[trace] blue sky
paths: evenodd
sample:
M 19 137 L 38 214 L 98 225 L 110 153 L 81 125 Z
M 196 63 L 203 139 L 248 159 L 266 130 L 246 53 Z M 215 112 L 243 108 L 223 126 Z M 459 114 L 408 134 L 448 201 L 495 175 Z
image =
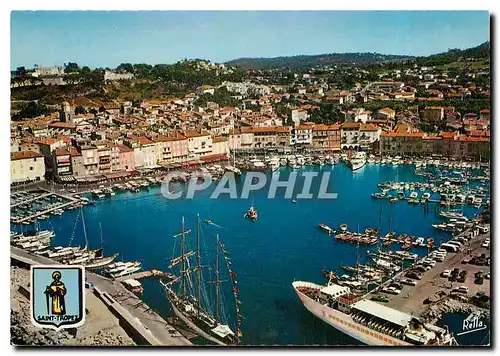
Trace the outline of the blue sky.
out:
M 75 61 L 80 65 L 87 65 L 91 67 L 115 67 L 122 62 L 141 63 L 173 63 L 184 58 L 203 58 L 221 62 L 241 57 L 265 57 L 342 52 L 377 52 L 387 54 L 427 55 L 446 51 L 450 48 L 468 48 L 489 40 L 489 14 L 485 11 L 332 11 L 203 12 L 160 12 L 95 12 L 57 11 L 23 12 L 16 11 L 11 14 L 11 69 L 23 65 L 30 68 L 34 65 L 53 65 Z

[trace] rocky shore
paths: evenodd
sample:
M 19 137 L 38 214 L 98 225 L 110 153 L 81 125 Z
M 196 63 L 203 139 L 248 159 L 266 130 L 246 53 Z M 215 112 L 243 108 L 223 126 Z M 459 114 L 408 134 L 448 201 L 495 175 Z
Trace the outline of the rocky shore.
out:
M 485 317 L 489 319 L 490 317 L 490 310 L 478 307 L 474 305 L 468 303 L 464 303 L 454 299 L 449 298 L 445 298 L 445 299 L 429 307 L 421 316 L 423 320 L 432 324 L 436 324 L 440 320 L 442 319 L 445 314 L 452 313 L 466 313 L 479 312 Z
M 18 268 L 11 265 L 11 344 L 18 346 L 127 346 L 135 344 L 132 339 L 122 332 L 117 332 L 116 328 L 102 329 L 97 326 L 95 328 L 88 324 L 78 328 L 58 330 L 36 328 L 31 322 L 30 317 L 30 302 L 25 292 L 29 290 L 30 274 L 29 270 Z M 86 310 L 87 314 L 91 314 L 92 310 Z M 92 323 L 92 319 L 88 317 L 90 325 Z

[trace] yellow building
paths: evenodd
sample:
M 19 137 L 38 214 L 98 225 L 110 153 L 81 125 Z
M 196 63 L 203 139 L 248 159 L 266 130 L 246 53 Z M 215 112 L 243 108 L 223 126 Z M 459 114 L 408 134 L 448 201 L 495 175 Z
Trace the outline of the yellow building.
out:
M 32 181 L 40 181 L 44 180 L 45 172 L 45 167 L 44 158 L 42 154 L 36 152 L 30 151 L 26 151 L 22 152 L 15 152 L 11 153 L 11 182 L 16 183 Z

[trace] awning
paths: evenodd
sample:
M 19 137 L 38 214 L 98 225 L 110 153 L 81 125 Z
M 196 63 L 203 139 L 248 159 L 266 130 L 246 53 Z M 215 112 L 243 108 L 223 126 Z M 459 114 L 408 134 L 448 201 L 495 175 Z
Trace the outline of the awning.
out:
M 202 162 L 206 163 L 211 162 L 219 161 L 228 159 L 227 155 L 223 154 L 215 154 L 211 155 L 208 155 L 201 158 Z
M 59 176 L 59 180 L 63 182 L 72 182 L 76 179 L 71 175 L 67 175 L 65 176 Z
M 412 318 L 412 316 L 408 314 L 372 301 L 364 299 L 353 304 L 351 308 L 354 308 L 365 313 L 375 316 L 381 319 L 403 327 L 408 325 L 409 322 Z

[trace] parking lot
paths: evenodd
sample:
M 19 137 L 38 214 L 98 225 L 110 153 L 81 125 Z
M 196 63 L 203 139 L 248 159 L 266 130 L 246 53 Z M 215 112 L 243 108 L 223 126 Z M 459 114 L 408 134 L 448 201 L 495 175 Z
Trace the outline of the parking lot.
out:
M 400 294 L 394 295 L 379 293 L 386 295 L 389 299 L 387 305 L 398 310 L 416 315 L 420 315 L 425 311 L 424 300 L 434 295 L 439 291 L 444 291 L 447 295 L 455 288 L 462 286 L 468 287 L 468 291 L 467 295 L 471 296 L 481 291 L 490 296 L 490 279 L 484 279 L 481 285 L 475 283 L 475 273 L 481 271 L 485 274 L 490 272 L 490 266 L 481 266 L 460 263 L 465 259 L 469 259 L 473 256 L 485 253 L 486 256 L 490 256 L 490 251 L 480 245 L 488 238 L 490 238 L 490 233 L 485 233 L 472 238 L 468 243 L 463 246 L 462 251 L 455 253 L 448 252 L 443 262 L 437 262 L 435 266 L 429 270 L 421 274 L 422 278 L 416 281 L 416 286 L 412 286 L 401 284 L 403 287 Z M 467 275 L 464 282 L 461 283 L 457 281 L 452 282 L 447 278 L 441 277 L 442 272 L 446 270 L 452 270 L 457 267 L 460 271 L 467 270 Z M 470 254 L 468 253 L 470 248 Z

